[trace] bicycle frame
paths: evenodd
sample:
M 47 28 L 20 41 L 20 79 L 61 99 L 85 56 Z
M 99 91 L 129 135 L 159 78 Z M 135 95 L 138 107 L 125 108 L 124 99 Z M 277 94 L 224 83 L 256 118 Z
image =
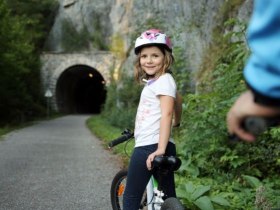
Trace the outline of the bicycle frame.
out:
M 176 198 L 171 197 L 164 200 L 163 199 L 165 195 L 162 190 L 161 181 L 161 175 L 159 175 L 159 180 L 156 180 L 154 176 L 151 177 L 146 187 L 146 192 L 141 202 L 140 208 L 142 209 L 144 208 L 150 210 L 165 210 L 172 209 L 183 210 L 184 208 L 180 201 Z M 114 210 L 122 210 L 122 198 L 126 184 L 122 182 L 126 179 L 127 174 L 127 170 L 123 169 L 117 173 L 112 181 L 110 193 L 111 193 L 111 200 L 112 206 Z M 161 168 L 164 170 L 170 170 L 175 171 L 179 168 L 181 164 L 181 160 L 172 156 L 166 157 L 160 157 L 154 159 L 155 167 L 161 167 L 162 163 L 170 165 L 163 165 L 167 168 Z M 108 147 L 111 148 L 115 146 L 132 138 L 133 134 L 129 130 L 125 130 L 120 137 L 112 141 L 108 145 Z
M 163 191 L 158 190 L 158 183 L 156 179 L 152 176 L 148 183 L 146 188 L 147 192 L 147 202 L 148 210 L 160 210 L 161 208 L 162 203 L 164 202 L 163 198 L 164 194 Z

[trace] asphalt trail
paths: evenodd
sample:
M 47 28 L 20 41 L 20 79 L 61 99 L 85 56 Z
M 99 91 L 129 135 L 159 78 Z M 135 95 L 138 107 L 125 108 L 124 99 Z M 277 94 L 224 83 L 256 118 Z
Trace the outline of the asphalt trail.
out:
M 115 173 L 121 168 L 121 164 L 116 156 L 112 155 L 109 151 L 105 150 L 101 144 L 100 140 L 93 136 L 86 126 L 85 121 L 90 116 L 80 115 L 71 115 L 48 121 L 39 122 L 32 126 L 12 132 L 5 136 L 3 140 L 0 140 L 0 210 L 92 210 L 111 210 L 110 199 L 110 183 Z

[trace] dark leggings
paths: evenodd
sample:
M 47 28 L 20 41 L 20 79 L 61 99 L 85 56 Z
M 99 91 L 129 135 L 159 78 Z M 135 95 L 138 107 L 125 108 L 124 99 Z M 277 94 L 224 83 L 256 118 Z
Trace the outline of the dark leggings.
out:
M 157 148 L 157 144 L 152 145 L 144 146 L 135 148 L 131 157 L 129 166 L 126 186 L 124 194 L 123 206 L 123 210 L 139 210 L 140 203 L 147 184 L 152 174 L 156 176 L 153 172 L 148 170 L 146 165 L 146 161 L 149 155 L 154 152 Z M 175 189 L 174 176 L 173 172 L 163 177 L 162 186 L 163 190 L 167 197 L 176 197 Z M 174 144 L 169 142 L 167 146 L 165 155 L 172 156 L 170 155 L 176 156 L 176 149 Z

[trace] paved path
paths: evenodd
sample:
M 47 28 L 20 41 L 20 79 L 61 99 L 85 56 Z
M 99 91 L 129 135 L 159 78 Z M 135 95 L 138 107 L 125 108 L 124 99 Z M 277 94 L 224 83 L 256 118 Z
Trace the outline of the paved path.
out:
M 80 116 L 72 115 L 48 121 L 40 122 L 34 125 L 11 133 L 5 136 L 3 140 L 0 140 L 0 210 L 92 210 L 111 210 L 110 199 L 110 184 L 114 175 L 121 167 L 121 165 L 115 156 L 103 148 L 100 141 L 92 135 L 85 125 L 85 121 L 90 116 Z

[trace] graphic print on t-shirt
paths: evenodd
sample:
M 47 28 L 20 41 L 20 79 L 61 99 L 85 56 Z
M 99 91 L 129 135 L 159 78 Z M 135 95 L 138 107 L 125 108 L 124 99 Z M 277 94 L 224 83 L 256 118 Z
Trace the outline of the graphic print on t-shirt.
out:
M 149 116 L 150 112 L 149 106 L 150 107 L 151 107 L 151 103 L 150 105 L 149 102 L 145 99 L 144 99 L 140 101 L 137 113 L 136 120 L 136 129 L 140 129 L 142 124 L 147 117 Z

